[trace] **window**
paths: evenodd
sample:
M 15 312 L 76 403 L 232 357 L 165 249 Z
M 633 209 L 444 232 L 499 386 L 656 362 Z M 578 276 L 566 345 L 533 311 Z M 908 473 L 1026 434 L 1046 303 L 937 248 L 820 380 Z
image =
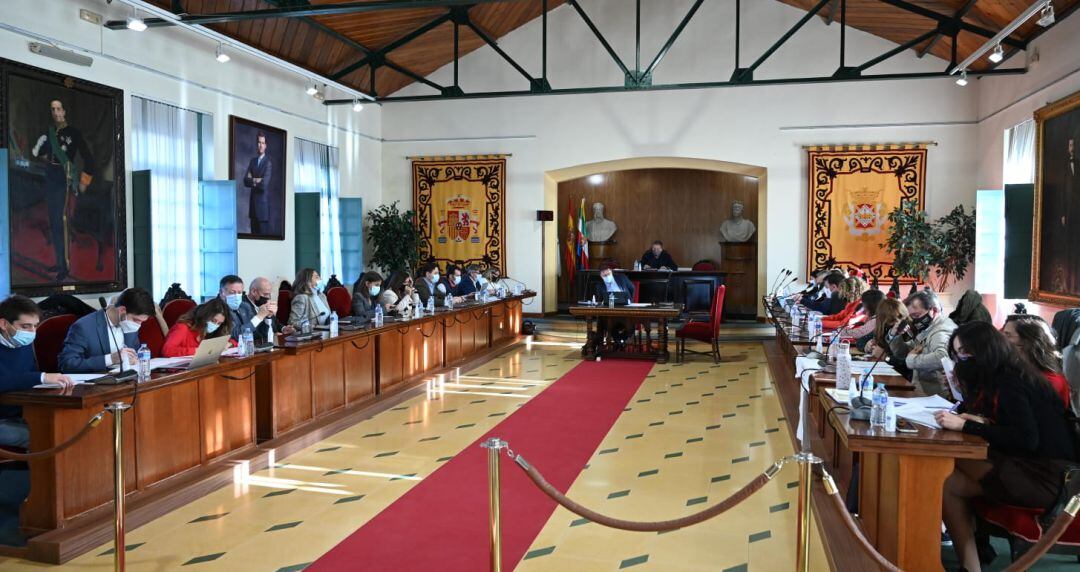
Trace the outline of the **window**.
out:
M 212 131 L 209 115 L 138 97 L 132 97 L 132 169 L 150 171 L 150 236 L 157 238 L 151 241 L 152 295 L 156 298 L 162 297 L 172 283 L 179 283 L 189 295 L 197 296 L 201 290 L 202 258 L 200 254 L 200 181 L 202 173 L 213 170 L 204 159 Z
M 1034 155 L 1035 151 L 1035 124 L 1033 120 L 1029 120 L 1004 131 L 1003 185 L 1034 183 L 1035 165 Z
M 318 264 L 310 263 L 318 268 L 321 275 L 327 278 L 336 274 L 340 280 L 347 280 L 343 273 L 341 245 L 339 187 L 339 153 L 337 148 L 301 139 L 296 139 L 296 164 L 294 174 L 294 191 L 297 195 L 296 223 L 295 228 L 297 244 L 297 267 L 304 267 L 308 265 L 305 261 L 314 261 L 315 240 L 316 232 L 314 226 L 318 223 Z M 310 202 L 300 194 L 319 194 L 317 220 L 313 208 L 301 208 Z
M 976 196 L 976 253 L 974 262 L 975 278 L 975 289 L 980 292 L 1001 294 L 1004 287 L 1005 243 L 1005 193 L 1000 190 L 979 190 Z

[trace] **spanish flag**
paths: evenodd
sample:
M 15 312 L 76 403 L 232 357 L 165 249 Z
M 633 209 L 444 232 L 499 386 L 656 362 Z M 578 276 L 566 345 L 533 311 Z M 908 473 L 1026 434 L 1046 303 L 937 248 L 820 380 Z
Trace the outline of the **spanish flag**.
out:
M 565 260 L 564 268 L 566 269 L 568 280 L 572 283 L 574 276 L 576 265 L 576 258 L 575 254 L 577 243 L 575 232 L 576 227 L 575 222 L 575 215 L 572 198 L 568 198 L 568 202 L 567 231 L 564 256 Z

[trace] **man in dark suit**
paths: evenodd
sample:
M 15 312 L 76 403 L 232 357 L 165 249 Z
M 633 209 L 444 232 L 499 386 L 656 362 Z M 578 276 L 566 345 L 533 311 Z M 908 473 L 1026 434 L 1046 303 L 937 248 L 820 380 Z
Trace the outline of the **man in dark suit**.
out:
M 455 295 L 463 298 L 475 295 L 481 288 L 481 280 L 479 268 L 475 265 L 467 265 L 465 275 L 455 288 L 454 293 Z
M 594 285 L 593 294 L 598 304 L 602 306 L 607 304 L 609 294 L 615 293 L 617 298 L 624 292 L 627 302 L 633 301 L 634 295 L 634 286 L 623 273 L 614 274 L 610 265 L 605 265 L 600 271 L 600 281 Z M 603 344 L 610 330 L 612 341 L 618 349 L 624 347 L 629 334 L 626 322 L 621 320 L 605 319 L 598 320 L 595 340 L 588 341 L 590 345 Z
M 239 340 L 246 326 L 250 327 L 256 340 L 268 340 L 268 327 L 265 320 L 275 314 L 277 309 L 276 303 L 268 301 L 258 306 L 250 299 L 245 299 L 244 285 L 243 280 L 237 275 L 226 275 L 219 283 L 219 296 L 229 309 L 231 316 L 232 331 L 229 336 L 235 340 Z M 269 291 L 269 281 L 264 278 L 257 278 L 252 284 L 252 290 L 255 291 L 256 281 L 262 280 L 265 284 L 259 284 Z
M 266 135 L 260 130 L 256 135 L 258 155 L 250 159 L 248 168 L 244 177 L 244 186 L 250 189 L 249 204 L 250 234 L 264 234 L 270 232 L 269 193 L 272 170 L 272 162 L 266 153 L 267 149 Z
M 831 271 L 825 278 L 823 282 L 825 287 L 823 291 L 825 296 L 815 300 L 811 300 L 802 302 L 807 310 L 820 312 L 822 315 L 829 316 L 838 313 L 843 310 L 848 302 L 841 297 L 837 292 L 845 277 L 843 273 L 839 271 Z
M 121 365 L 121 369 L 131 369 L 137 362 L 136 350 L 141 346 L 138 333 L 142 323 L 156 315 L 155 305 L 149 293 L 141 288 L 131 288 L 124 291 L 105 309 L 88 314 L 73 323 L 68 332 L 58 358 L 59 367 L 62 373 L 83 373 L 102 372 L 114 365 Z
M 643 269 L 648 270 L 657 270 L 664 269 L 674 271 L 678 269 L 678 267 L 672 256 L 663 247 L 662 241 L 656 240 L 652 244 L 650 249 L 643 254 L 640 260 Z
M 429 262 L 421 266 L 421 271 L 420 275 L 414 284 L 421 303 L 425 308 L 431 296 L 434 296 L 434 305 L 439 306 L 443 304 L 446 295 L 445 288 L 440 289 L 440 275 L 438 265 L 433 262 Z

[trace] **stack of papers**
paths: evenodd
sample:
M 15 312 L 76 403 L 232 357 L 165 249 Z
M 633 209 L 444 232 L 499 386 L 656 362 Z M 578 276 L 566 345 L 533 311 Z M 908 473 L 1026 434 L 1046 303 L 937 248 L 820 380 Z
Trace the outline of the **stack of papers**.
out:
M 86 383 L 87 381 L 102 377 L 103 374 L 97 373 L 92 373 L 90 374 L 68 374 L 68 375 L 76 385 Z M 55 383 L 43 383 L 34 386 L 34 388 L 51 389 L 57 389 L 63 387 L 59 384 Z
M 912 422 L 937 429 L 941 428 L 934 418 L 935 413 L 939 411 L 947 411 L 953 409 L 953 404 L 939 395 L 926 397 L 906 398 L 893 398 L 895 414 Z

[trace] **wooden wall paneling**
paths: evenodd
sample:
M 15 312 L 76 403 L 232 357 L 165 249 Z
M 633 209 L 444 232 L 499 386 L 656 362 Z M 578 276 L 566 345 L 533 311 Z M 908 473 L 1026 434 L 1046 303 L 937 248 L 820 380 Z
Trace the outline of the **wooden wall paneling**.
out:
M 375 358 L 376 338 L 374 335 L 352 340 L 345 344 L 343 357 L 345 380 L 345 398 L 347 404 L 365 399 L 375 393 Z
M 139 395 L 136 405 L 132 410 L 135 423 L 138 487 L 143 489 L 200 464 L 202 459 L 201 448 L 199 399 L 199 384 L 194 380 L 153 390 Z
M 584 197 L 586 219 L 592 219 L 592 204 L 599 202 L 605 204 L 605 217 L 618 224 L 612 256 L 622 268 L 630 268 L 650 246 L 653 240 L 661 239 L 680 267 L 690 267 L 699 260 L 722 262 L 719 228 L 722 222 L 730 217 L 731 202 L 738 199 L 744 203 L 744 217 L 761 226 L 758 220 L 758 178 L 738 174 L 691 169 L 657 168 L 617 171 L 565 181 L 558 184 L 557 239 L 563 245 L 567 227 L 568 203 L 573 202 L 575 210 Z M 741 280 L 734 275 L 729 276 L 726 306 L 736 313 L 756 314 L 757 284 L 756 234 L 753 254 L 736 268 L 720 270 L 745 273 L 746 278 Z M 572 303 L 566 276 L 559 276 L 559 303 Z M 591 259 L 589 263 L 598 264 L 599 260 Z
M 453 316 L 446 316 L 437 318 L 442 326 L 444 339 L 444 354 L 445 364 L 449 366 L 459 362 L 462 356 L 461 328 Z
M 446 363 L 444 352 L 444 329 L 438 324 L 437 320 L 432 320 L 430 323 L 426 324 L 424 333 L 429 335 L 425 339 L 425 345 L 429 361 L 429 365 L 428 369 L 438 369 L 444 367 Z
M 255 444 L 255 368 L 245 367 L 219 375 L 209 376 L 198 380 L 203 454 L 205 459 L 209 460 L 238 449 Z
M 474 348 L 478 350 L 490 346 L 491 324 L 491 309 L 487 307 L 471 312 L 476 323 L 474 331 Z
M 395 330 L 378 334 L 378 391 L 382 392 L 403 380 L 403 332 Z
M 273 363 L 273 373 L 272 396 L 273 434 L 269 437 L 275 437 L 311 419 L 313 415 L 311 383 L 312 383 L 310 351 L 292 355 L 284 355 Z
M 345 403 L 345 396 L 344 343 L 327 343 L 321 348 L 311 352 L 311 364 L 312 396 L 315 416 L 318 417 L 328 412 L 341 408 Z
M 422 372 L 422 364 L 423 338 L 421 330 L 421 325 L 416 323 L 411 323 L 403 335 L 402 356 L 403 366 L 402 377 L 407 379 Z

